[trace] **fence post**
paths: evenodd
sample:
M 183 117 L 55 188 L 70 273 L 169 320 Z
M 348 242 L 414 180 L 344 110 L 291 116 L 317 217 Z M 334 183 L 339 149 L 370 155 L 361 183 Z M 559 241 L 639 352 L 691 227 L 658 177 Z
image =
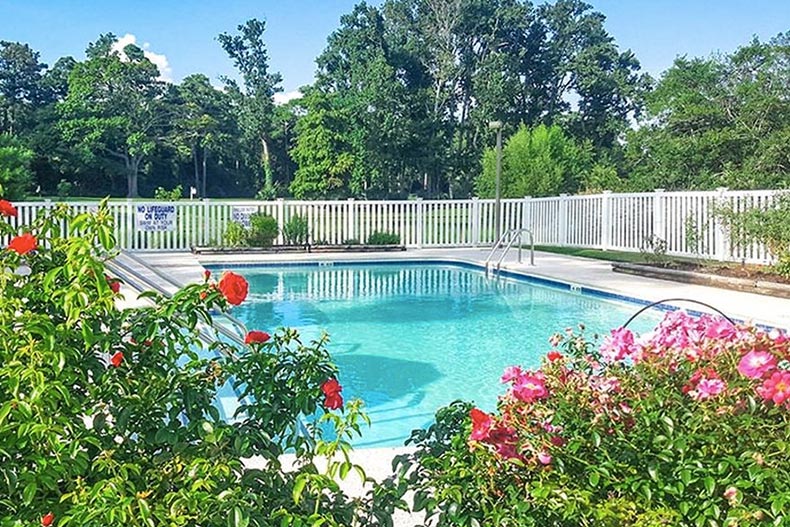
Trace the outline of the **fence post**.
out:
M 355 198 L 348 198 L 347 203 L 346 226 L 346 231 L 345 236 L 341 236 L 341 242 L 350 239 L 359 239 L 355 234 L 356 230 L 355 205 Z M 359 240 L 360 243 L 364 243 L 366 240 Z
M 422 198 L 416 198 L 417 206 L 416 229 L 416 244 L 417 248 L 422 248 L 424 241 L 424 203 Z
M 559 242 L 560 246 L 566 246 L 568 238 L 568 194 L 565 193 L 560 194 L 559 211 L 559 216 L 558 220 L 559 224 Z
M 200 232 L 199 237 L 199 243 L 203 246 L 209 245 L 210 231 L 211 224 L 210 223 L 210 198 L 203 198 L 202 202 L 203 206 L 202 208 L 203 214 L 203 228 Z M 225 243 L 223 239 L 215 241 L 221 246 Z M 224 229 L 220 235 L 220 236 L 224 236 Z
M 471 241 L 473 246 L 476 247 L 480 245 L 480 202 L 478 197 L 473 197 L 472 199 L 470 220 Z
M 716 189 L 716 196 L 714 201 L 715 205 L 715 210 L 713 211 L 715 246 L 715 256 L 718 261 L 726 261 L 730 260 L 730 250 L 729 235 L 722 219 L 718 212 L 725 203 L 726 199 L 727 187 L 720 187 Z
M 282 228 L 285 224 L 286 220 L 286 207 L 285 202 L 283 198 L 278 198 L 276 201 L 276 217 L 278 229 L 277 244 L 284 244 L 284 238 L 282 234 Z
M 125 249 L 129 250 L 133 250 L 134 240 L 137 228 L 136 215 L 134 205 L 132 199 L 127 198 L 126 203 L 126 245 Z
M 654 189 L 652 204 L 653 212 L 653 232 L 652 230 L 653 237 L 668 242 L 666 228 L 666 220 L 664 192 L 665 189 L 661 188 Z
M 535 234 L 533 231 L 532 203 L 532 196 L 524 196 L 522 203 L 521 218 L 521 228 L 530 230 L 532 233 L 534 239 Z
M 611 245 L 612 224 L 611 209 L 611 191 L 606 190 L 602 192 L 601 213 L 601 219 L 600 223 L 601 227 L 601 234 L 600 238 L 601 242 L 601 249 L 605 251 L 610 249 Z

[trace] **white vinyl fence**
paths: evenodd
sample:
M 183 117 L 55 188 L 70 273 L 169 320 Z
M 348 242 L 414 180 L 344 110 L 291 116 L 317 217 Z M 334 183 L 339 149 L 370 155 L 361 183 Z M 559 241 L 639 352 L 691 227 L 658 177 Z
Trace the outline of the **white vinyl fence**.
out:
M 295 214 L 308 219 L 310 244 L 340 244 L 352 241 L 364 243 L 374 231 L 396 233 L 406 247 L 463 247 L 490 246 L 495 242 L 496 210 L 495 199 L 476 199 L 466 200 L 363 201 L 350 199 L 341 201 L 228 201 L 212 200 L 167 202 L 115 201 L 108 203 L 116 225 L 116 237 L 122 249 L 180 251 L 197 246 L 223 246 L 225 230 L 231 221 L 241 221 L 255 211 L 273 215 L 281 228 Z M 501 200 L 500 210 L 502 229 L 525 228 L 533 232 L 536 244 L 627 251 L 651 250 L 657 239 L 665 242 L 667 254 L 759 263 L 771 262 L 771 256 L 762 246 L 740 247 L 733 244 L 725 226 L 714 212 L 721 207 L 730 207 L 736 211 L 769 206 L 776 191 L 720 191 L 630 193 L 620 194 L 605 192 L 601 194 Z M 19 217 L 10 219 L 17 224 L 29 224 L 37 214 L 56 205 L 48 202 L 18 202 Z M 69 202 L 69 206 L 80 212 L 96 209 L 97 202 Z M 275 243 L 284 243 L 281 235 Z

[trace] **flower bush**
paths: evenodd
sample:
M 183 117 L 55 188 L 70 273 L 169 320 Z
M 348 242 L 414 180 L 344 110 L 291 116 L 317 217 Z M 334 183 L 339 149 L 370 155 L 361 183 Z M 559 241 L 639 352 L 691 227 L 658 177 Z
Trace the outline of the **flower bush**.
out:
M 294 331 L 281 328 L 272 335 L 257 329 L 248 332 L 246 345 L 231 345 L 214 338 L 206 339 L 211 311 L 243 302 L 248 286 L 243 277 L 227 272 L 215 283 L 207 272 L 203 283 L 189 285 L 167 299 L 150 292 L 142 296 L 153 301 L 149 307 L 117 309 L 121 281 L 107 276 L 104 261 L 114 256 L 111 217 L 104 205 L 96 213 L 74 216 L 60 207 L 17 232 L 0 217 L 0 302 L 0 526 L 146 526 L 391 525 L 391 507 L 384 497 L 351 498 L 342 493 L 336 480 L 352 471 L 364 473 L 349 462 L 349 441 L 365 419 L 358 400 L 343 405 L 339 383 L 329 396 L 323 388 L 338 375 L 326 349 L 326 338 L 305 345 Z M 223 416 L 218 408 L 220 388 L 225 408 L 237 408 L 234 415 Z M 8 217 L 16 214 L 12 204 L 0 201 L 0 212 Z M 304 415 L 319 415 L 318 423 L 297 426 Z M 286 471 L 281 460 L 287 452 L 296 459 Z M 321 430 L 332 429 L 334 439 L 324 441 Z M 254 457 L 256 469 L 244 462 Z
M 418 447 L 415 454 L 399 458 L 400 488 L 415 488 L 415 509 L 425 511 L 438 525 L 599 526 L 719 526 L 790 525 L 790 339 L 785 332 L 764 330 L 708 316 L 697 318 L 678 311 L 669 313 L 653 332 L 638 337 L 625 328 L 615 329 L 598 344 L 571 330 L 551 338 L 552 349 L 536 371 L 510 366 L 501 379 L 508 386 L 493 415 L 459 402 L 441 410 L 429 430 L 414 432 L 410 441 Z

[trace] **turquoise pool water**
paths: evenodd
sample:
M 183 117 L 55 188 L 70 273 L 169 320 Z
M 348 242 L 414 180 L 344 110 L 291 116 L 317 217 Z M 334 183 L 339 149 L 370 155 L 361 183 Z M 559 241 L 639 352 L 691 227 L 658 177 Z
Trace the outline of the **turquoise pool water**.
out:
M 400 263 L 396 264 L 230 267 L 247 278 L 251 291 L 247 301 L 232 312 L 250 328 L 271 331 L 283 326 L 298 328 L 306 340 L 318 337 L 324 329 L 330 336 L 329 350 L 339 368 L 344 397 L 359 397 L 365 402 L 372 424 L 355 447 L 401 446 L 412 430 L 429 426 L 437 409 L 457 399 L 469 400 L 485 409 L 493 409 L 504 388 L 499 379 L 506 365 L 539 366 L 541 356 L 549 350 L 548 337 L 584 321 L 589 334 L 605 332 L 624 323 L 640 306 L 511 278 L 490 279 L 479 269 L 457 265 Z M 651 329 L 660 318 L 659 312 L 645 312 L 630 326 L 637 330 Z

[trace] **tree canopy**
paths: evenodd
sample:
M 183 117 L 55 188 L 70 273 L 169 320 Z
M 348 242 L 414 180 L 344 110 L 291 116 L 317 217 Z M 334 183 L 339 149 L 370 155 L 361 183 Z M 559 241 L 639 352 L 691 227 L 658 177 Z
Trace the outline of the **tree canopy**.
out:
M 343 16 L 316 60 L 315 83 L 301 88 L 302 98 L 283 105 L 274 104 L 283 80 L 271 67 L 264 20 L 251 19 L 216 37 L 239 76 L 215 80 L 196 72 L 176 83 L 164 81 L 144 50 L 133 45 L 120 49 L 116 36 L 108 32 L 87 45 L 84 60 L 64 56 L 48 67 L 30 43 L 0 41 L 0 130 L 33 155 L 25 157 L 32 183 L 17 188 L 84 195 L 151 195 L 155 188 L 195 187 L 199 197 L 404 198 L 411 196 L 456 198 L 490 194 L 493 135 L 487 123 L 502 120 L 507 147 L 505 172 L 512 171 L 513 195 L 603 190 L 626 190 L 788 187 L 790 160 L 790 36 L 783 33 L 766 42 L 755 39 L 730 53 L 706 57 L 681 56 L 656 80 L 644 74 L 633 51 L 622 49 L 605 27 L 605 15 L 580 0 L 564 0 L 534 4 L 526 0 L 387 0 L 378 7 L 361 2 Z

